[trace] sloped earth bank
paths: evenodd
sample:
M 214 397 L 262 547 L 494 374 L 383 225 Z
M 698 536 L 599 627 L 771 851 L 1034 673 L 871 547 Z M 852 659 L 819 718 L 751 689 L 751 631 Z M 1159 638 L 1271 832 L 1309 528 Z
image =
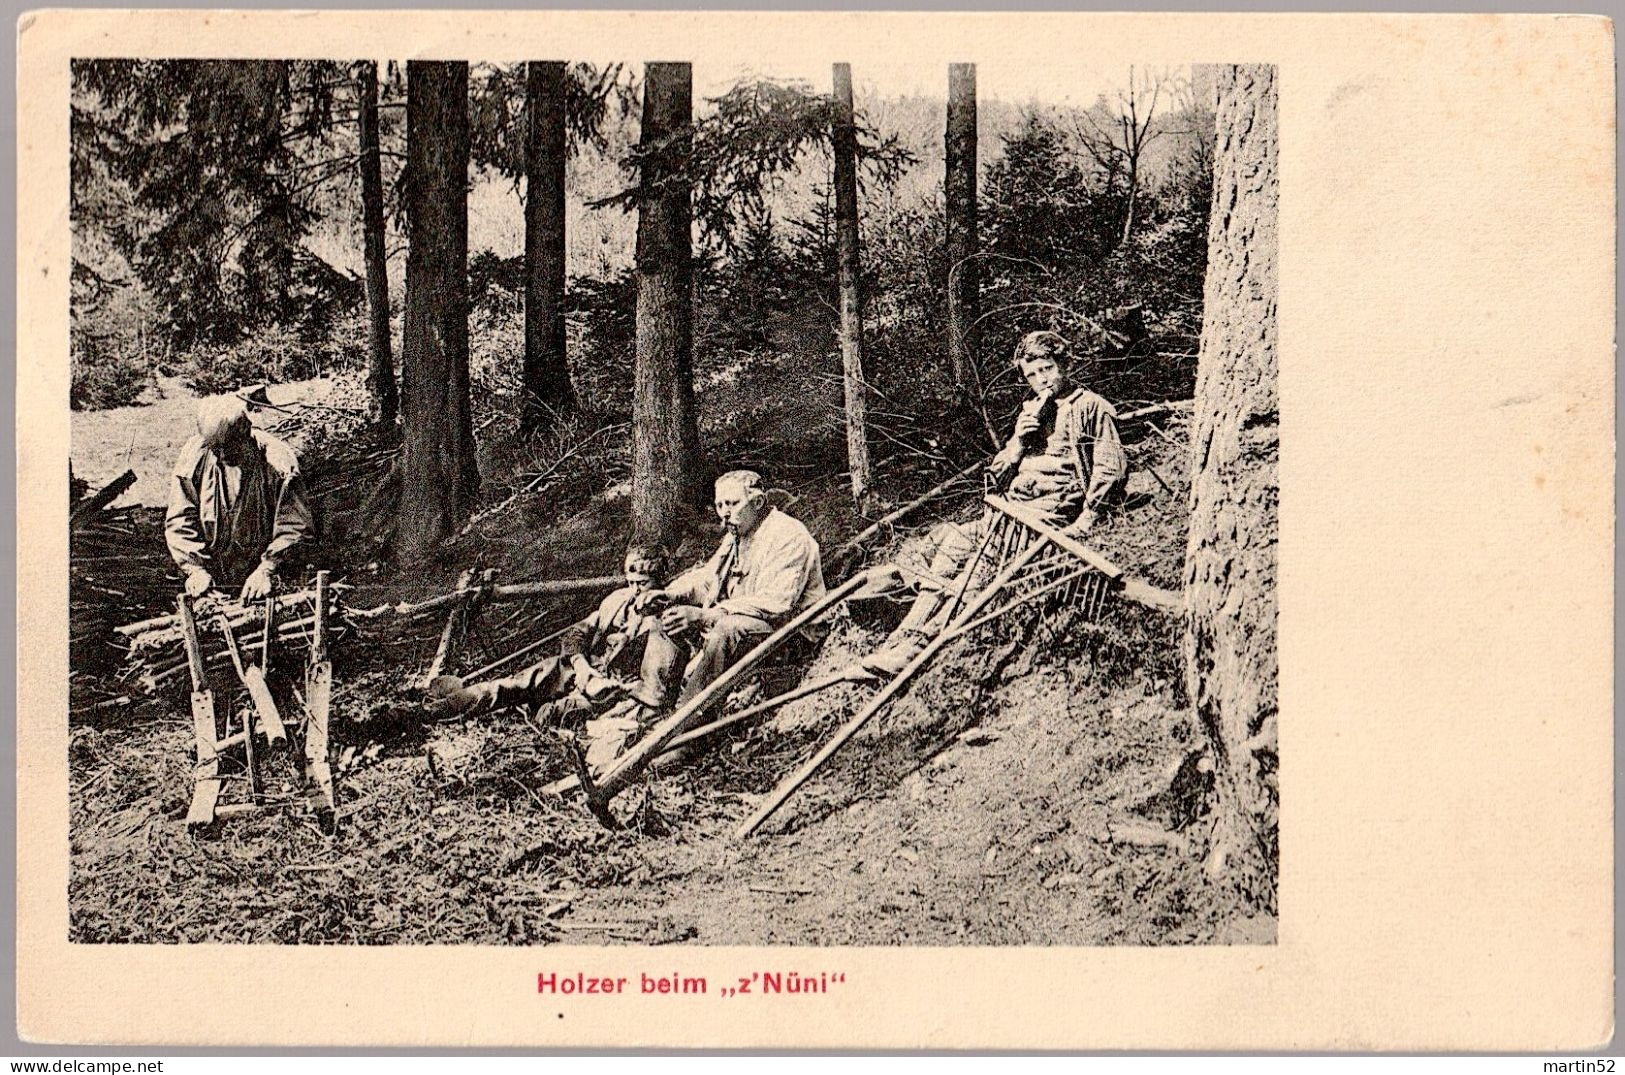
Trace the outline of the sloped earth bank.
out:
M 624 828 L 604 830 L 577 801 L 544 794 L 545 784 L 570 771 L 555 732 L 512 713 L 465 723 L 425 723 L 408 684 L 432 650 L 439 624 L 428 620 L 353 641 L 340 656 L 334 709 L 340 802 L 338 835 L 324 837 L 311 817 L 292 812 L 228 820 L 195 837 L 184 828 L 192 750 L 183 698 L 142 702 L 115 722 L 70 728 L 71 818 L 70 937 L 81 942 L 903 944 L 1112 944 L 1271 943 L 1274 919 L 1250 914 L 1200 870 L 1203 819 L 1193 815 L 1191 732 L 1179 699 L 1176 623 L 1125 605 L 1095 624 L 1020 614 L 959 641 L 752 838 L 738 843 L 732 832 L 781 778 L 807 758 L 873 689 L 846 685 L 798 703 L 763 724 L 723 733 L 693 760 L 627 791 L 615 804 Z M 1179 584 L 1187 490 L 1183 449 L 1149 437 L 1131 448 L 1172 487 L 1166 492 L 1143 470 L 1134 487 L 1153 499 L 1100 532 L 1099 545 L 1129 572 L 1165 587 Z M 624 524 L 624 502 L 612 498 L 545 530 L 525 509 L 507 513 L 467 547 L 497 557 L 506 578 L 597 572 L 617 550 L 581 533 L 616 534 Z M 556 605 L 542 610 L 493 610 L 464 667 L 506 652 L 574 611 Z M 838 625 L 808 674 L 836 668 L 881 638 L 899 609 L 862 604 Z M 840 517 L 841 477 L 799 483 L 797 513 L 815 522 Z M 920 558 L 924 520 L 875 558 Z M 272 757 L 270 791 L 291 790 L 292 759 Z M 397 596 L 358 570 L 358 604 Z M 448 560 L 411 594 L 442 588 L 460 565 Z M 975 501 L 959 496 L 943 508 L 969 514 Z M 814 527 L 828 547 L 845 535 Z

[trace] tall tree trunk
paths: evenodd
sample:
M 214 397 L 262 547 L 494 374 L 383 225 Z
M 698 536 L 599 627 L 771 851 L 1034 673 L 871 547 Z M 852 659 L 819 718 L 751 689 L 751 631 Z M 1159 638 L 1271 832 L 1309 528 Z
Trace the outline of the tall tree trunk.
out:
M 692 271 L 690 182 L 685 171 L 692 143 L 692 71 L 689 63 L 648 63 L 645 68 L 640 147 L 644 155 L 641 168 L 636 245 L 637 296 L 634 407 L 633 531 L 642 540 L 668 538 L 679 525 L 684 511 L 696 498 L 701 475 L 692 373 Z
M 960 387 L 968 388 L 976 382 L 976 360 L 978 332 L 975 326 L 979 313 L 979 273 L 977 225 L 977 113 L 975 64 L 949 64 L 949 87 L 947 108 L 945 197 L 946 203 L 946 250 L 949 268 L 948 307 L 949 352 L 953 376 Z
M 532 62 L 527 64 L 525 163 L 527 189 L 525 207 L 525 349 L 520 429 L 530 434 L 546 427 L 555 415 L 573 410 L 576 404 L 566 358 L 564 306 L 565 264 L 565 64 L 561 62 Z
M 409 244 L 406 279 L 406 315 L 403 342 L 403 445 L 400 541 L 404 558 L 421 560 L 461 525 L 471 510 L 478 487 L 469 396 L 468 349 L 467 190 L 469 159 L 468 64 L 409 60 L 407 67 L 407 200 Z
M 367 379 L 369 418 L 379 425 L 394 426 L 398 415 L 398 394 L 392 355 L 386 247 L 384 198 L 381 169 L 378 111 L 377 64 L 370 61 L 361 64 L 358 71 L 360 166 L 363 218 L 365 276 L 369 320 L 369 362 Z
M 1127 172 L 1127 180 L 1128 194 L 1123 226 L 1119 240 L 1119 245 L 1127 244 L 1131 237 L 1135 221 L 1137 197 L 1138 164 L 1136 156 L 1131 156 Z
M 1276 584 L 1278 413 L 1276 333 L 1277 273 L 1277 98 L 1274 66 L 1243 65 L 1218 68 L 1217 149 L 1193 435 L 1193 489 L 1185 574 L 1187 609 L 1184 645 L 1188 694 L 1215 761 L 1215 803 L 1209 872 L 1227 876 L 1254 902 L 1274 908 L 1278 862 L 1275 716 L 1277 711 Z
M 844 374 L 846 430 L 850 481 L 853 498 L 861 509 L 869 497 L 872 479 L 866 424 L 867 401 L 862 358 L 863 316 L 860 267 L 855 124 L 851 65 L 839 62 L 833 66 L 835 121 L 832 133 L 836 231 L 841 316 L 839 332 Z

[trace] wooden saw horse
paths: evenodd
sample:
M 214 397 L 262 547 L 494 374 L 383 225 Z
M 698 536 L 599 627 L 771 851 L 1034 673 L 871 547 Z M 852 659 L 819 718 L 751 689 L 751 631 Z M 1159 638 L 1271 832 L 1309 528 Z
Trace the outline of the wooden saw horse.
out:
M 220 817 L 257 812 L 270 807 L 262 783 L 263 752 L 256 740 L 263 735 L 266 748 L 286 740 L 286 730 L 266 680 L 275 639 L 278 603 L 274 594 L 265 603 L 259 665 L 246 666 L 230 620 L 222 614 L 215 617 L 237 678 L 250 698 L 236 722 L 229 704 L 223 710 L 208 680 L 197 615 L 192 599 L 183 594 L 176 605 L 192 683 L 191 707 L 197 763 L 194 773 L 194 790 L 186 821 L 189 826 L 207 826 Z M 328 571 L 317 573 L 309 659 L 304 682 L 304 774 L 310 803 L 325 829 L 331 830 L 336 802 L 331 766 L 328 724 L 333 669 L 327 653 L 330 594 Z M 226 782 L 246 783 L 247 801 L 224 805 L 219 804 Z

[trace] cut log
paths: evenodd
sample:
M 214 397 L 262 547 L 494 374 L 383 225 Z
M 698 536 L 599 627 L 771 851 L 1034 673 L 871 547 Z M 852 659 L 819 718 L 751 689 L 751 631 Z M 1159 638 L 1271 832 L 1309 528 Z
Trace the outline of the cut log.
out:
M 96 516 L 107 506 L 136 482 L 137 476 L 133 470 L 126 470 L 124 473 L 78 504 L 74 506 L 70 514 L 70 531 L 76 529 Z

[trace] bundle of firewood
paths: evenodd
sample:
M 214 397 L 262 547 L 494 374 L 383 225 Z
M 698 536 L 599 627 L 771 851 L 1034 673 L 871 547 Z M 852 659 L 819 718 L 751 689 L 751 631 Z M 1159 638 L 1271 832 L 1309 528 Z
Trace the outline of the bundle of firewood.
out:
M 136 479 L 129 471 L 95 492 L 75 497 L 70 505 L 70 709 L 76 714 L 130 704 L 130 697 L 114 677 L 125 655 L 113 628 L 133 616 L 151 615 L 171 605 L 182 584 L 163 547 L 161 510 L 137 506 L 109 507 Z
M 190 682 L 185 647 L 178 615 L 173 612 L 115 628 L 115 634 L 128 646 L 123 677 L 134 680 L 148 693 L 160 693 Z M 228 677 L 232 675 L 230 655 L 223 636 L 223 625 L 229 625 L 243 661 L 258 664 L 265 646 L 265 603 L 245 603 L 236 599 L 208 598 L 197 602 L 196 613 L 208 673 L 218 670 Z M 314 621 L 315 589 L 277 594 L 271 645 L 274 666 L 290 662 L 302 667 L 308 653 Z M 342 607 L 335 601 L 328 617 L 329 645 L 351 628 Z

